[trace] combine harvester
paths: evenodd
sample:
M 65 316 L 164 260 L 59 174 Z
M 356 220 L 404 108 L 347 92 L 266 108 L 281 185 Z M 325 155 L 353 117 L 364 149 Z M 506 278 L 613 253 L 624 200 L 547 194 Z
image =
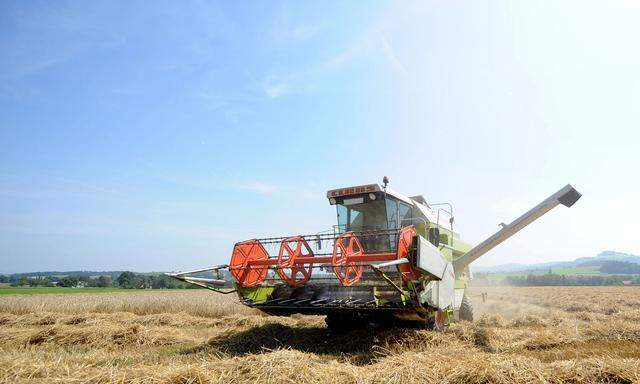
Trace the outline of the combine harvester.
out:
M 398 319 L 420 321 L 431 329 L 440 330 L 456 319 L 473 320 L 473 311 L 467 292 L 470 277 L 469 264 L 558 205 L 570 207 L 582 196 L 571 185 L 567 185 L 515 220 L 476 246 L 472 247 L 460 239 L 453 227 L 453 209 L 450 203 L 430 204 L 421 196 L 407 197 L 387 187 L 388 180 L 385 176 L 382 185 L 374 184 L 331 190 L 327 192 L 328 201 L 337 208 L 338 223 L 332 230 L 316 234 L 246 240 L 235 244 L 229 264 L 191 271 L 166 274 L 179 280 L 204 287 L 220 293 L 237 293 L 242 303 L 272 315 L 289 315 L 295 313 L 325 315 L 329 328 L 340 329 L 361 326 L 365 323 L 389 323 Z M 224 270 L 228 270 L 235 281 L 233 289 L 225 289 Z M 215 278 L 192 276 L 209 271 L 215 272 Z

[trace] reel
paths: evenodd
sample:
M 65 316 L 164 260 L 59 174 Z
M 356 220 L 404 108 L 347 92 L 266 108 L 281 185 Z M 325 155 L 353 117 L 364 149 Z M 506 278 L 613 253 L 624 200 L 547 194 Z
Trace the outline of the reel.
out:
M 361 278 L 364 267 L 361 263 L 353 260 L 353 257 L 364 255 L 362 244 L 356 235 L 352 232 L 348 232 L 337 237 L 334 244 L 332 262 L 335 275 L 343 286 L 350 286 L 357 282 Z
M 313 257 L 314 255 L 307 241 L 301 236 L 294 236 L 282 240 L 278 255 L 277 264 L 278 267 L 277 272 L 281 279 L 291 286 L 297 287 L 304 284 L 311 279 L 313 263 L 300 263 L 299 259 L 305 257 Z
M 269 258 L 269 254 L 262 245 L 259 240 L 255 239 L 237 243 L 234 247 L 229 267 L 230 272 L 236 279 L 241 286 L 248 287 L 260 285 L 265 279 L 269 270 L 267 266 L 254 265 L 256 261 L 265 261 Z

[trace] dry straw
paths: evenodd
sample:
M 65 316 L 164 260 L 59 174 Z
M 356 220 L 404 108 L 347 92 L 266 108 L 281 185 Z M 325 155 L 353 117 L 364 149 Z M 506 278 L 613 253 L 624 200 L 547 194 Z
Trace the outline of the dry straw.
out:
M 155 383 L 384 383 L 640 383 L 640 289 L 632 287 L 562 288 L 542 288 L 490 289 L 487 303 L 474 303 L 479 315 L 474 323 L 460 322 L 441 334 L 419 329 L 367 329 L 339 335 L 328 334 L 322 318 L 313 316 L 265 317 L 237 304 L 233 297 L 215 295 L 202 291 L 134 292 L 130 293 L 26 296 L 0 297 L 0 382 Z

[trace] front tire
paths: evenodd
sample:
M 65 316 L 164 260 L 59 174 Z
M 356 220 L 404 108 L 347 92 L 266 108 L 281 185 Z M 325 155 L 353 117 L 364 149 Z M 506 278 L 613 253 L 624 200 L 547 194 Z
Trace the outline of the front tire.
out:
M 432 315 L 425 320 L 425 325 L 426 329 L 431 330 L 437 332 L 442 332 L 446 330 L 449 321 L 445 321 L 445 316 L 448 316 L 440 310 L 436 310 Z

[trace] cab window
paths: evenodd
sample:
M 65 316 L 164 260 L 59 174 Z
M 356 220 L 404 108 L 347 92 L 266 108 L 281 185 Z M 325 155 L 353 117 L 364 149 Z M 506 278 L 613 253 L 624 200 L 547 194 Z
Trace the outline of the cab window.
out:
M 337 204 L 338 225 L 340 232 L 351 231 L 360 231 L 385 229 L 385 211 L 384 206 L 381 200 L 377 200 L 364 203 L 351 204 L 349 205 Z
M 404 203 L 400 202 L 398 212 L 399 210 L 399 227 L 402 227 L 407 226 L 413 224 L 412 221 L 412 216 L 411 207 L 408 205 Z
M 398 203 L 395 199 L 387 198 L 385 199 L 386 203 L 387 227 L 389 229 L 395 229 L 399 228 L 398 221 Z

